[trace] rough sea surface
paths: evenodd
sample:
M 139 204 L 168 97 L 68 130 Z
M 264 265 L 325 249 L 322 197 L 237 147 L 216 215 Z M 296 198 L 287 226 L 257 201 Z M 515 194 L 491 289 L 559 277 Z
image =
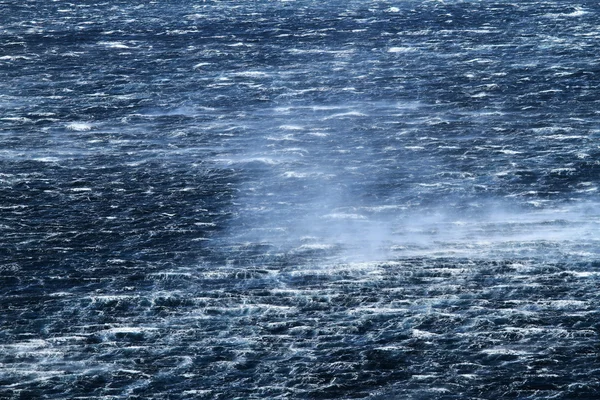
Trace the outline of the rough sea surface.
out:
M 598 192 L 600 173 L 600 4 L 596 1 L 411 0 L 99 1 L 0 0 L 0 399 L 600 399 L 600 214 Z

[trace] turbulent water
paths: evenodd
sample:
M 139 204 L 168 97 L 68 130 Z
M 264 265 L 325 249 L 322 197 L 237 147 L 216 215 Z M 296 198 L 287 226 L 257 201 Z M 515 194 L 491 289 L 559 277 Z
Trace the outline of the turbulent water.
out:
M 238 1 L 84 1 L 0 0 L 0 399 L 159 399 L 589 399 L 600 398 L 600 250 L 600 214 L 597 200 L 600 172 L 600 5 L 595 1 L 524 0 Z

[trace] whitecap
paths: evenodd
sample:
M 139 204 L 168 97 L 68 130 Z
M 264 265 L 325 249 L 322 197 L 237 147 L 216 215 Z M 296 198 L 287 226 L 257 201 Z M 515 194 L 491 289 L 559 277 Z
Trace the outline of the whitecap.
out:
M 104 332 L 111 334 L 138 334 L 151 331 L 157 331 L 158 329 L 159 328 L 149 327 L 130 327 L 125 326 L 121 327 L 116 327 L 108 329 Z
M 511 155 L 521 154 L 521 152 L 513 150 L 507 149 L 506 149 L 497 150 L 497 151 L 504 154 Z
M 184 16 L 186 19 L 191 20 L 196 20 L 206 18 L 206 15 L 204 14 L 200 14 L 197 13 L 193 14 L 189 14 Z
M 600 272 L 586 271 L 565 271 L 568 273 L 578 278 L 590 278 L 600 276 Z
M 552 301 L 543 302 L 539 305 L 547 305 L 551 309 L 558 309 L 587 308 L 591 306 L 588 303 L 588 302 L 580 300 L 550 300 Z
M 208 65 L 211 65 L 211 63 L 205 62 L 200 62 L 202 63 L 195 64 L 193 67 L 193 69 L 197 69 Z
M 568 132 L 573 130 L 573 128 L 565 126 L 549 126 L 545 127 L 537 128 L 533 128 L 530 130 L 536 133 L 553 133 L 559 131 L 563 131 Z
M 19 122 L 24 123 L 31 122 L 32 120 L 26 117 L 2 117 L 4 118 L 0 118 L 0 120 L 10 122 Z
M 551 18 L 572 17 L 579 17 L 588 14 L 589 12 L 579 7 L 575 7 L 575 10 L 569 13 L 559 13 L 555 14 L 549 13 L 550 14 L 545 14 L 544 17 Z
M 332 213 L 324 216 L 325 218 L 339 220 L 365 220 L 368 219 L 364 216 L 359 214 L 347 213 Z
M 306 244 L 302 245 L 297 249 L 300 250 L 330 250 L 335 248 L 335 246 L 331 244 L 313 243 L 315 244 Z
M 183 394 L 188 395 L 199 396 L 204 397 L 212 394 L 213 392 L 213 390 L 201 390 L 193 389 L 191 390 L 187 390 L 183 391 Z
M 241 77 L 246 77 L 261 78 L 268 77 L 268 74 L 264 72 L 258 71 L 246 71 L 244 72 L 240 72 L 233 74 L 234 76 Z
M 390 53 L 404 53 L 413 52 L 417 51 L 417 49 L 412 47 L 392 47 L 388 49 L 389 54 Z
M 14 349 L 18 351 L 30 351 L 34 349 L 38 349 L 42 348 L 47 347 L 49 343 L 45 340 L 41 339 L 33 339 L 22 342 L 19 342 L 1 346 L 5 348 L 10 348 Z
M 254 157 L 252 158 L 248 158 L 239 160 L 240 163 L 255 163 L 253 162 L 262 163 L 268 165 L 275 165 L 280 163 L 280 162 L 274 159 L 266 157 Z
M 412 375 L 412 379 L 417 380 L 423 380 L 434 379 L 438 377 L 438 375 L 434 374 L 415 374 L 417 375 Z
M 548 136 L 547 139 L 560 140 L 567 140 L 582 139 L 586 138 L 584 136 L 576 135 L 563 135 L 560 134 L 556 135 Z
M 218 225 L 212 222 L 197 222 L 193 224 L 197 226 L 210 227 L 215 227 Z
M 5 55 L 7 56 L 2 56 L 1 55 L 0 60 L 5 61 L 3 60 L 13 61 L 21 59 L 22 60 L 27 60 L 31 59 L 30 57 L 22 56 L 17 56 Z
M 49 342 L 54 343 L 61 343 L 77 341 L 82 341 L 87 339 L 87 337 L 83 336 L 60 336 L 58 337 L 53 337 L 48 339 Z
M 122 42 L 115 41 L 113 42 L 101 41 L 103 42 L 98 42 L 99 45 L 102 45 L 108 48 L 121 49 L 127 49 L 131 48 Z
M 91 123 L 83 122 L 74 122 L 67 124 L 66 127 L 68 130 L 75 131 L 79 132 L 90 131 L 93 127 Z
M 305 173 L 296 172 L 292 171 L 288 171 L 284 173 L 283 172 L 283 177 L 288 178 L 305 178 L 309 176 L 309 174 Z
M 490 355 L 524 355 L 529 354 L 525 351 L 517 350 L 500 347 L 495 348 L 485 349 L 480 352 L 482 353 Z
M 576 172 L 576 169 L 571 167 L 562 167 L 560 168 L 555 168 L 550 170 L 551 173 L 563 174 L 567 174 L 568 175 L 573 173 Z
M 116 295 L 105 295 L 91 296 L 90 298 L 93 302 L 97 302 L 101 303 L 108 302 L 132 299 L 137 296 L 125 295 L 118 295 L 114 294 Z
M 368 115 L 357 111 L 349 111 L 349 112 L 333 114 L 322 119 L 327 120 L 331 119 L 349 117 L 364 117 Z
M 287 130 L 292 130 L 297 131 L 305 129 L 301 126 L 297 125 L 282 125 L 278 127 L 280 128 L 278 129 Z
M 348 108 L 344 106 L 338 106 L 332 105 L 330 106 L 311 106 L 310 109 L 314 111 L 332 110 L 336 110 Z
M 480 58 L 476 58 L 469 60 L 465 61 L 465 63 L 469 63 L 486 64 L 495 63 L 495 61 L 490 59 Z
M 413 329 L 412 332 L 412 336 L 418 338 L 423 339 L 432 338 L 440 335 L 431 332 L 415 329 Z
M 254 45 L 250 44 L 241 42 L 238 42 L 233 44 L 227 45 L 230 47 L 251 47 Z
M 55 157 L 40 157 L 32 159 L 35 161 L 47 163 L 52 163 L 59 162 L 60 160 L 59 158 Z
M 300 141 L 296 138 L 295 138 L 293 134 L 285 134 L 287 135 L 279 136 L 270 136 L 266 137 L 267 140 L 272 141 Z

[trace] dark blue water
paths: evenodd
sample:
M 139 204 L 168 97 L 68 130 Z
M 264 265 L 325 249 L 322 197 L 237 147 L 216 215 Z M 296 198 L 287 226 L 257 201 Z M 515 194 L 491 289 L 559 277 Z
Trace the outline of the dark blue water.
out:
M 600 213 L 597 199 L 600 174 L 600 6 L 594 1 L 275 1 L 66 2 L 0 0 L 0 399 L 96 399 L 600 399 L 599 295 L 600 269 Z

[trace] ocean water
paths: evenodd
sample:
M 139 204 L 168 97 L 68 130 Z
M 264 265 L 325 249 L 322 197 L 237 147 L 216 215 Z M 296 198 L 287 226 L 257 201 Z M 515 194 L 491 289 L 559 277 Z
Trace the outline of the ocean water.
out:
M 594 1 L 412 0 L 350 1 L 80 1 L 0 0 L 0 399 L 600 399 L 600 214 L 598 195 L 600 160 L 600 5 Z

